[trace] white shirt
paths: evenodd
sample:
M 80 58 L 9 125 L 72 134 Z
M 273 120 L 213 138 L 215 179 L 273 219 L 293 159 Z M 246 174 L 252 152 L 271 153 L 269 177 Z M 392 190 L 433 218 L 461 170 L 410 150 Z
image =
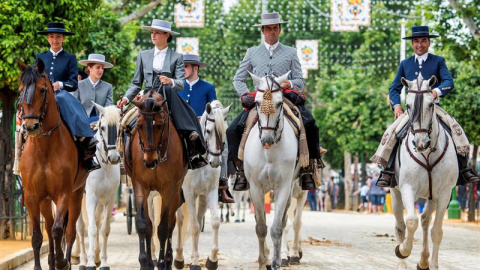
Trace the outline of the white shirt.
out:
M 191 82 L 187 80 L 186 81 L 189 85 L 190 86 L 190 90 L 192 90 L 193 85 L 197 83 L 198 82 L 200 78 L 197 78 L 197 79 Z
M 98 81 L 94 83 L 89 76 L 88 79 L 91 83 L 93 86 L 93 88 L 95 88 L 97 84 L 98 84 L 100 80 L 98 80 Z
M 268 50 L 271 56 L 275 50 L 278 46 L 279 42 L 277 40 L 277 43 L 276 43 L 272 45 L 271 45 L 266 42 L 264 42 L 265 48 L 266 46 L 267 52 Z
M 156 47 L 154 48 L 154 52 L 153 69 L 154 69 L 158 71 L 161 71 L 163 67 L 166 54 L 168 47 L 164 48 L 165 49 L 160 50 Z
M 416 60 L 419 64 L 419 67 L 422 68 L 422 64 L 427 60 L 429 53 L 428 55 L 428 52 L 420 56 L 415 54 L 415 62 Z M 440 89 L 438 88 L 434 88 L 433 90 L 437 92 L 437 98 L 435 99 L 435 103 L 439 103 L 439 98 L 441 94 L 442 94 Z
M 50 48 L 50 52 L 53 54 L 54 60 L 56 56 L 58 56 L 59 53 L 63 51 L 63 46 L 58 52 L 54 52 L 52 48 Z M 63 82 L 58 81 L 60 88 L 61 89 L 63 89 Z

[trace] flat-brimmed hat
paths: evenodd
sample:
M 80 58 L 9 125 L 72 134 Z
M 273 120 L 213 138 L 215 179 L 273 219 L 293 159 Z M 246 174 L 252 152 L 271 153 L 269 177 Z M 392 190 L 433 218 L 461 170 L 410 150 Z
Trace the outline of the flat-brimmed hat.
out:
M 105 61 L 105 56 L 101 54 L 89 54 L 88 56 L 88 60 L 83 60 L 79 61 L 79 64 L 86 66 L 91 63 L 100 64 L 101 64 L 105 67 L 103 68 L 109 68 L 113 67 L 113 64 L 110 63 Z
M 198 55 L 192 54 L 186 54 L 182 56 L 185 64 L 197 65 L 200 67 L 198 68 L 203 68 L 207 67 L 207 64 L 200 61 L 200 57 Z
M 74 35 L 74 33 L 72 32 L 65 31 L 65 28 L 64 23 L 58 22 L 49 22 L 47 25 L 47 29 L 43 31 L 38 31 L 37 34 L 48 35 L 46 34 L 53 33 L 60 33 L 67 36 L 72 35 Z
M 271 13 L 263 13 L 261 18 L 261 22 L 260 24 L 256 24 L 253 26 L 261 26 L 279 24 L 285 24 L 289 22 L 287 21 L 282 21 L 279 13 L 277 12 L 273 12 Z
M 177 32 L 171 30 L 171 23 L 166 21 L 155 19 L 153 19 L 151 25 L 152 26 L 141 26 L 141 28 L 147 30 L 151 31 L 152 30 L 158 30 L 163 32 L 167 32 L 171 34 L 172 35 L 177 35 L 181 34 Z
M 414 38 L 421 37 L 435 38 L 439 36 L 437 35 L 430 35 L 428 26 L 413 26 L 412 29 L 412 34 L 413 35 L 402 38 L 405 40 L 410 40 Z

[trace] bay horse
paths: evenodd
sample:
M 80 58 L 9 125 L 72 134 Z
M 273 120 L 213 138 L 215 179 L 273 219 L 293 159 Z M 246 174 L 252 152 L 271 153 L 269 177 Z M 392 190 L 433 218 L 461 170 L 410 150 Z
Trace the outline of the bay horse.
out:
M 452 190 L 456 183 L 459 171 L 457 161 L 455 147 L 451 136 L 442 128 L 435 112 L 435 100 L 431 91 L 431 86 L 436 82 L 436 76 L 425 81 L 420 74 L 416 80 L 409 81 L 404 78 L 401 79 L 403 85 L 409 88 L 406 101 L 409 120 L 411 125 L 405 139 L 401 142 L 398 152 L 395 167 L 395 175 L 399 185 L 392 189 L 392 206 L 396 222 L 395 228 L 397 244 L 395 254 L 399 259 L 397 269 L 407 269 L 405 260 L 412 252 L 414 234 L 418 226 L 419 219 L 415 211 L 415 202 L 420 198 L 429 198 L 428 202 L 420 220 L 423 231 L 423 245 L 420 260 L 416 269 L 438 269 L 438 261 L 439 247 L 443 234 L 442 225 L 445 212 L 449 203 Z M 432 260 L 429 265 L 429 246 L 428 232 L 431 216 L 435 210 L 436 215 L 431 234 L 433 245 Z M 404 221 L 404 207 L 406 211 L 406 216 Z
M 207 209 L 210 210 L 213 233 L 213 244 L 205 265 L 207 269 L 213 270 L 218 268 L 218 233 L 220 225 L 220 221 L 218 215 L 218 189 L 221 170 L 222 154 L 226 142 L 227 116 L 231 106 L 224 108 L 220 101 L 216 100 L 206 104 L 206 108 L 200 119 L 201 126 L 206 145 L 206 158 L 208 165 L 198 169 L 188 171 L 182 186 L 186 204 L 188 208 L 189 233 L 192 237 L 192 249 L 190 269 L 201 269 L 200 265 L 198 248 L 200 233 L 202 226 L 202 221 Z M 183 250 L 183 237 L 181 234 L 181 229 L 184 219 L 183 213 L 177 213 L 179 232 L 176 244 L 176 255 L 174 263 L 177 269 L 182 269 L 184 265 Z M 177 211 L 182 212 L 182 208 Z
M 86 270 L 96 267 L 96 263 L 100 258 L 100 269 L 105 270 L 110 269 L 107 262 L 107 243 L 110 232 L 110 226 L 111 214 L 115 201 L 120 183 L 120 154 L 116 151 L 117 131 L 120 125 L 120 111 L 115 105 L 104 107 L 98 104 L 93 103 L 100 113 L 95 136 L 99 142 L 97 145 L 96 155 L 100 161 L 101 168 L 90 173 L 87 179 L 85 190 L 86 195 L 84 199 L 86 202 L 82 210 L 88 217 L 88 232 L 89 242 L 88 255 L 85 251 L 84 237 L 85 223 L 81 214 L 77 221 L 77 235 L 76 242 L 79 246 L 78 250 L 80 254 L 80 269 L 86 266 Z M 100 245 L 98 229 L 103 237 L 102 245 Z
M 22 155 L 20 168 L 23 181 L 25 202 L 33 228 L 32 243 L 35 261 L 35 270 L 40 270 L 40 250 L 43 240 L 40 225 L 40 214 L 44 215 L 49 242 L 49 250 L 48 259 L 49 269 L 69 269 L 72 246 L 75 240 L 76 230 L 75 224 L 81 210 L 81 204 L 86 180 L 88 173 L 81 164 L 78 151 L 73 138 L 66 126 L 62 121 L 58 110 L 54 92 L 50 81 L 45 73 L 45 63 L 38 58 L 36 66 L 25 67 L 25 65 L 19 62 L 22 73 L 20 77 L 20 95 L 18 104 L 23 122 L 23 127 L 26 132 L 27 137 Z M 62 248 L 62 238 L 66 235 L 66 253 Z M 52 200 L 56 206 L 56 212 L 53 216 L 52 207 Z
M 158 191 L 162 197 L 160 223 L 158 227 L 158 236 L 160 243 L 160 248 L 157 265 L 158 269 L 171 269 L 173 261 L 172 246 L 172 235 L 176 220 L 175 214 L 180 204 L 181 188 L 184 177 L 188 170 L 186 158 L 184 154 L 180 137 L 174 126 L 169 114 L 167 100 L 153 88 L 137 100 L 131 102 L 138 108 L 137 131 L 132 137 L 131 148 L 131 164 L 126 163 L 126 171 L 131 178 L 135 196 L 136 212 L 136 227 L 139 238 L 139 260 L 142 270 L 154 269 L 151 252 L 152 222 L 148 214 L 148 197 L 151 191 Z M 130 150 L 126 149 L 125 153 Z
M 298 140 L 291 125 L 287 123 L 283 107 L 283 95 L 280 84 L 288 78 L 290 71 L 277 78 L 271 75 L 267 75 L 261 78 L 250 73 L 253 80 L 258 89 L 255 99 L 258 116 L 258 121 L 252 129 L 246 142 L 244 153 L 244 170 L 250 186 L 250 196 L 255 208 L 256 232 L 259 243 L 259 269 L 265 269 L 270 266 L 268 260 L 269 250 L 265 242 L 267 231 L 264 198 L 265 193 L 273 190 L 276 201 L 275 206 L 275 215 L 270 233 L 274 247 L 273 257 L 271 265 L 272 269 L 281 269 L 281 256 L 282 236 L 287 220 L 287 210 L 290 204 L 292 191 L 293 179 L 298 178 L 297 158 L 298 146 Z

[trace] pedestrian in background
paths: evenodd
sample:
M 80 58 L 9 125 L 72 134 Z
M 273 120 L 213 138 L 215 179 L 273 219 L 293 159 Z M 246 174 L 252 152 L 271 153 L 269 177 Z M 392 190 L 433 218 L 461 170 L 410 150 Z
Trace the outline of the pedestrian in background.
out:
M 309 205 L 311 211 L 317 211 L 316 191 L 316 190 L 317 189 L 311 189 L 313 190 L 308 190 L 307 197 Z

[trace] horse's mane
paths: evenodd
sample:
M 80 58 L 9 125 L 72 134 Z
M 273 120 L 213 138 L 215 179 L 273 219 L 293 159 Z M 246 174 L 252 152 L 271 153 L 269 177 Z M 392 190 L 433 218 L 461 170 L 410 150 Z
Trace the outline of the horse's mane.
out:
M 222 111 L 225 108 L 219 100 L 215 100 L 210 103 L 212 110 L 214 113 L 215 126 L 218 133 L 219 134 L 226 134 L 226 132 L 227 126 L 225 125 L 224 118 Z M 201 119 L 201 127 L 205 126 L 207 112 L 205 111 L 202 116 Z M 223 136 L 221 139 L 224 140 Z
M 31 102 L 31 98 L 33 93 L 28 93 L 31 91 L 35 89 L 27 86 L 34 85 L 35 85 L 36 81 L 42 76 L 36 69 L 35 66 L 28 66 L 22 73 L 20 77 L 21 84 L 23 85 L 23 88 L 20 94 L 19 98 L 18 103 L 29 103 Z
M 119 123 L 120 117 L 118 111 L 118 110 L 114 105 L 105 107 L 105 113 L 104 111 L 103 117 L 108 125 L 117 125 L 115 124 Z
M 423 110 L 423 94 L 416 94 L 415 97 L 414 104 L 413 113 L 411 117 L 411 121 L 414 122 L 419 121 L 420 119 L 421 114 Z M 424 80 L 420 78 L 417 78 L 415 81 L 417 85 L 417 91 L 421 91 L 422 89 L 423 82 Z

